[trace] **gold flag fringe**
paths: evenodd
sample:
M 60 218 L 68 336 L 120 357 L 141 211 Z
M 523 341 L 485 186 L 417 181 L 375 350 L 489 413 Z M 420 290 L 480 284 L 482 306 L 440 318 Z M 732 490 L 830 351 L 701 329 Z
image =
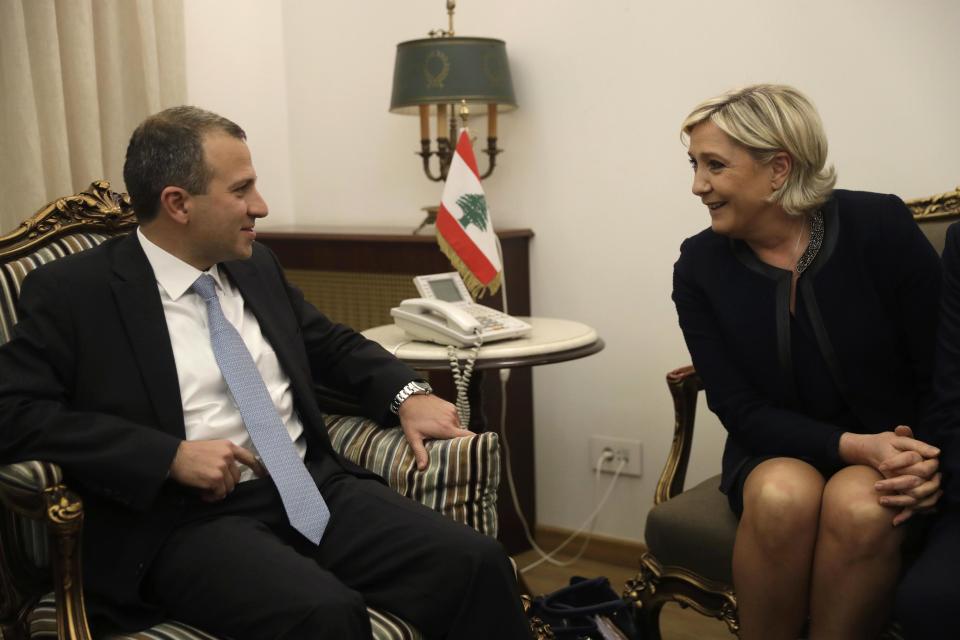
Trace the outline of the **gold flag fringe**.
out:
M 493 280 L 487 285 L 478 280 L 469 268 L 441 234 L 438 233 L 436 237 L 441 250 L 461 276 L 468 290 L 475 301 L 486 295 L 493 295 L 497 293 L 501 285 L 501 273 L 498 272 Z

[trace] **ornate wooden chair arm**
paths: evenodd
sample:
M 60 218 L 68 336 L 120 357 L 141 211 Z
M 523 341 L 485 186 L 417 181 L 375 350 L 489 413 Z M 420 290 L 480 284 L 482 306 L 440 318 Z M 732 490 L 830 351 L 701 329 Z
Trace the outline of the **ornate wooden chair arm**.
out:
M 688 462 L 691 450 L 698 391 L 703 388 L 700 379 L 692 365 L 670 371 L 666 377 L 669 390 L 673 399 L 675 415 L 674 435 L 668 458 L 659 479 L 655 495 L 655 504 L 659 504 L 677 495 L 683 491 Z
M 4 606 L 16 607 L 19 611 L 0 611 L 3 620 L 22 617 L 44 590 L 50 568 L 41 566 L 36 555 L 48 552 L 53 571 L 55 596 L 57 603 L 58 639 L 91 640 L 87 622 L 82 589 L 80 542 L 83 520 L 82 500 L 64 484 L 61 469 L 55 464 L 39 461 L 31 461 L 0 466 L 0 500 L 5 508 L 1 526 L 3 543 L 0 558 L 8 570 L 0 573 L 13 579 L 0 584 Z M 16 518 L 25 518 L 46 526 L 46 547 L 43 543 L 43 526 L 30 529 L 19 525 Z M 36 587 L 36 593 L 23 593 L 31 585 Z M 29 553 L 32 546 L 34 557 Z

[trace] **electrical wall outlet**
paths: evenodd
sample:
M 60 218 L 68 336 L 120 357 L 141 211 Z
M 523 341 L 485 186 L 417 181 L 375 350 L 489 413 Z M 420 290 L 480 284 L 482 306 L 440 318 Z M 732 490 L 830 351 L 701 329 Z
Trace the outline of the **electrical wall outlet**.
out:
M 622 461 L 625 463 L 620 475 L 637 476 L 642 476 L 642 445 L 640 441 L 606 436 L 591 436 L 589 450 L 590 459 L 589 463 L 592 470 L 597 470 L 597 463 L 604 451 L 609 451 L 614 458 L 601 462 L 601 472 L 614 473 Z

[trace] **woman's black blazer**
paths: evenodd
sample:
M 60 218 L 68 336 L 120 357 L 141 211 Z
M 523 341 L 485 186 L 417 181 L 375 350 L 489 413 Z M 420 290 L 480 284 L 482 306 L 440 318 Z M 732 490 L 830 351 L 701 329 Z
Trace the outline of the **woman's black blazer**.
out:
M 881 432 L 901 424 L 914 425 L 929 394 L 937 322 L 940 281 L 940 260 L 899 197 L 837 189 L 824 207 L 824 239 L 818 255 L 798 281 L 797 295 L 802 297 L 819 349 L 847 406 L 866 432 Z M 708 229 L 684 241 L 674 272 L 673 296 L 684 338 L 706 391 L 708 404 L 729 432 L 723 458 L 722 491 L 727 492 L 739 468 L 751 457 L 772 455 L 800 458 L 822 468 L 842 466 L 838 450 L 841 427 L 810 418 L 798 404 L 791 354 L 789 299 L 791 272 L 762 263 L 744 242 L 727 238 Z

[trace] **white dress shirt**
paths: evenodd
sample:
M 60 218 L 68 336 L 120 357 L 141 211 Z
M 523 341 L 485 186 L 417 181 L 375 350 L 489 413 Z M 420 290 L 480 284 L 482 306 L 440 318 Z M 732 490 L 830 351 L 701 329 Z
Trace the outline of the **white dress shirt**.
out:
M 151 242 L 138 227 L 137 235 L 155 275 L 160 294 L 177 370 L 187 440 L 227 439 L 257 454 L 244 423 L 215 359 L 210 339 L 206 304 L 190 287 L 203 272 L 188 264 Z M 273 349 L 263 336 L 256 317 L 245 305 L 241 294 L 225 275 L 221 275 L 218 264 L 205 271 L 213 277 L 224 315 L 240 334 L 266 385 L 268 392 L 302 460 L 306 450 L 302 424 L 293 407 L 293 395 L 288 377 L 282 369 Z M 253 479 L 253 471 L 242 465 L 241 481 Z

